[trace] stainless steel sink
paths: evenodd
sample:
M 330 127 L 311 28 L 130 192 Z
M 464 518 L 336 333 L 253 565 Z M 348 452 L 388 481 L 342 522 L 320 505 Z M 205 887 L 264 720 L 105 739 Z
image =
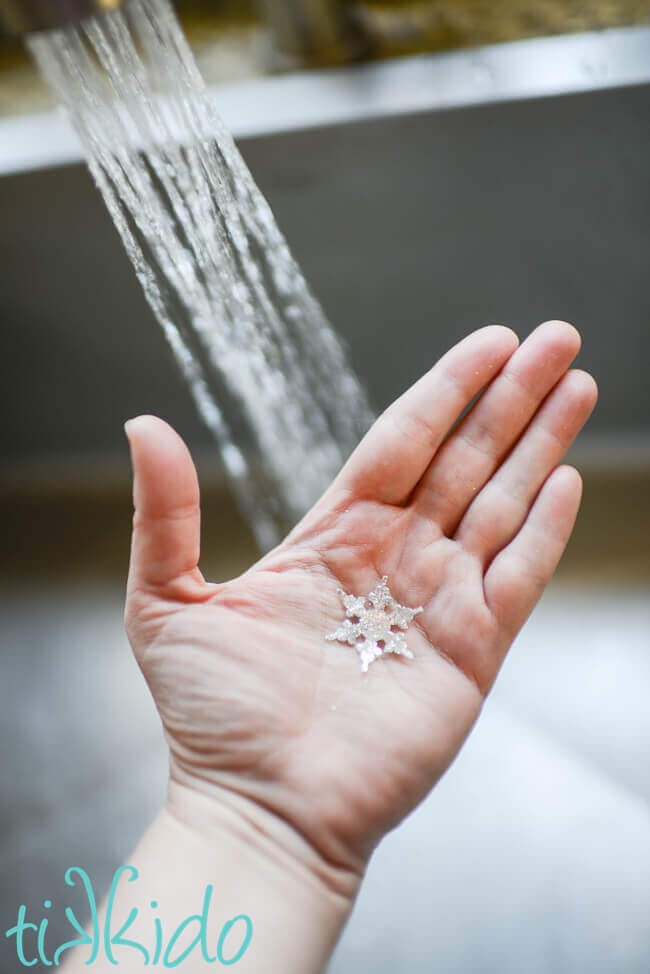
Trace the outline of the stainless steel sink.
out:
M 579 363 L 596 373 L 602 398 L 582 442 L 617 459 L 628 450 L 650 452 L 650 387 L 644 365 L 650 361 L 650 234 L 650 28 L 631 28 L 543 39 L 359 67 L 277 77 L 213 90 L 215 99 L 312 284 L 334 322 L 349 341 L 353 360 L 380 409 L 424 371 L 451 342 L 486 322 L 506 322 L 524 335 L 541 320 L 558 317 L 575 322 L 585 337 Z M 158 412 L 177 425 L 198 449 L 211 447 L 145 301 L 64 119 L 53 113 L 0 121 L 0 305 L 2 362 L 0 447 L 9 465 L 89 456 L 124 458 L 121 421 L 140 410 Z
M 349 343 L 355 364 L 381 407 L 423 371 L 450 342 L 485 322 L 504 321 L 524 334 L 545 317 L 565 317 L 580 326 L 586 342 L 579 363 L 595 371 L 601 387 L 601 403 L 583 438 L 582 455 L 612 465 L 650 457 L 649 318 L 650 28 L 550 39 L 351 69 L 270 79 L 213 92 L 311 281 Z M 162 800 L 168 760 L 158 718 L 126 644 L 122 618 L 130 510 L 127 489 L 92 493 L 79 486 L 97 459 L 100 480 L 129 473 L 121 422 L 138 411 L 156 411 L 171 420 L 199 449 L 215 455 L 64 121 L 54 114 L 0 121 L 0 307 L 2 364 L 0 441 L 10 480 L 68 472 L 77 489 L 50 494 L 26 490 L 22 506 L 5 494 L 4 588 L 0 594 L 0 727 L 6 787 L 0 814 L 0 913 L 9 929 L 20 903 L 37 912 L 46 895 L 55 903 L 47 943 L 60 943 L 70 935 L 61 904 L 71 902 L 62 877 L 70 863 L 82 864 L 102 893 Z M 419 809 L 379 847 L 330 973 L 413 974 L 576 974 L 647 974 L 650 854 L 647 689 L 650 681 L 647 529 L 650 519 L 646 479 L 625 477 L 606 479 L 586 491 L 573 574 L 561 575 L 517 640 L 478 727 L 441 783 Z M 255 555 L 220 488 L 204 494 L 203 566 L 209 578 L 228 578 Z M 8 939 L 1 937 L 0 972 L 16 970 Z M 598 580 L 606 561 L 613 575 Z

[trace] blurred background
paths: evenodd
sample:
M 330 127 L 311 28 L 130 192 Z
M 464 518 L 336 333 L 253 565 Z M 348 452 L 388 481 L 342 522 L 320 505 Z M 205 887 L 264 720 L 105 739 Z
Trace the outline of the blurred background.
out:
M 646 973 L 650 968 L 650 458 L 650 188 L 650 9 L 646 0 L 502 0 L 366 0 L 360 4 L 325 0 L 184 0 L 177 9 L 213 96 L 315 292 L 348 344 L 353 363 L 380 410 L 424 372 L 453 342 L 486 323 L 507 323 L 523 337 L 544 319 L 564 318 L 582 330 L 584 345 L 577 364 L 595 373 L 601 392 L 600 404 L 570 458 L 582 471 L 586 492 L 576 531 L 556 578 L 513 648 L 485 713 L 459 758 L 429 799 L 381 846 L 331 967 L 332 972 L 472 974 Z M 0 919 L 6 931 L 22 902 L 41 915 L 43 898 L 74 904 L 62 881 L 66 866 L 82 865 L 102 892 L 163 799 L 166 762 L 158 721 L 123 634 L 122 613 L 130 528 L 130 468 L 121 424 L 137 412 L 157 412 L 182 432 L 197 458 L 203 487 L 203 571 L 216 581 L 239 573 L 257 557 L 252 536 L 239 515 L 219 462 L 83 163 L 78 145 L 16 39 L 0 34 L 0 423 L 2 545 L 0 727 Z M 52 943 L 65 939 L 67 923 L 53 910 Z M 0 971 L 18 969 L 2 937 Z

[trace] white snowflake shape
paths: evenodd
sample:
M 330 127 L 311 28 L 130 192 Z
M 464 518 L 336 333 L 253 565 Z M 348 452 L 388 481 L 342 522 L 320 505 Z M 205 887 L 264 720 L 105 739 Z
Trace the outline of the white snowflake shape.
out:
M 336 632 L 329 634 L 324 638 L 330 641 L 339 641 L 355 648 L 359 654 L 362 672 L 367 672 L 369 665 L 380 656 L 391 653 L 413 659 L 413 654 L 407 647 L 404 632 L 415 615 L 423 611 L 423 607 L 411 608 L 399 604 L 390 593 L 386 575 L 366 597 L 360 597 L 346 593 L 341 589 L 337 589 L 346 610 L 346 617 Z

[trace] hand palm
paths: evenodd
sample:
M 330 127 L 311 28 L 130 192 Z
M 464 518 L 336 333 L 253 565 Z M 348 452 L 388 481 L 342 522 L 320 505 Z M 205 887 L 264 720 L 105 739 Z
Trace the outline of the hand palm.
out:
M 459 750 L 476 717 L 508 646 L 540 595 L 568 539 L 579 503 L 580 480 L 571 468 L 554 469 L 596 401 L 593 380 L 578 371 L 564 374 L 577 349 L 577 334 L 568 325 L 544 324 L 514 355 L 514 335 L 505 329 L 485 328 L 457 346 L 380 418 L 322 499 L 281 544 L 240 577 L 224 584 L 207 584 L 198 571 L 198 493 L 192 463 L 178 438 L 158 420 L 131 432 L 136 476 L 136 515 L 127 612 L 128 631 L 166 727 L 172 755 L 172 776 L 205 792 L 234 795 L 271 811 L 300 832 L 327 861 L 355 866 L 366 859 L 375 843 L 427 793 Z M 414 658 L 382 657 L 362 676 L 355 649 L 324 638 L 340 625 L 344 612 L 337 588 L 365 595 L 386 574 L 393 595 L 405 605 L 424 607 L 405 634 Z M 445 440 L 449 427 L 472 397 L 491 382 L 473 409 Z

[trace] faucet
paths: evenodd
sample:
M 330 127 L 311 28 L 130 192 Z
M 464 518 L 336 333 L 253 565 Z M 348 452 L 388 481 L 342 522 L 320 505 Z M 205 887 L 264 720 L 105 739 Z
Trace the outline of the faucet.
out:
M 103 11 L 114 9 L 120 5 L 121 0 L 0 0 L 0 27 L 10 34 L 21 35 L 37 31 L 57 29 Z

